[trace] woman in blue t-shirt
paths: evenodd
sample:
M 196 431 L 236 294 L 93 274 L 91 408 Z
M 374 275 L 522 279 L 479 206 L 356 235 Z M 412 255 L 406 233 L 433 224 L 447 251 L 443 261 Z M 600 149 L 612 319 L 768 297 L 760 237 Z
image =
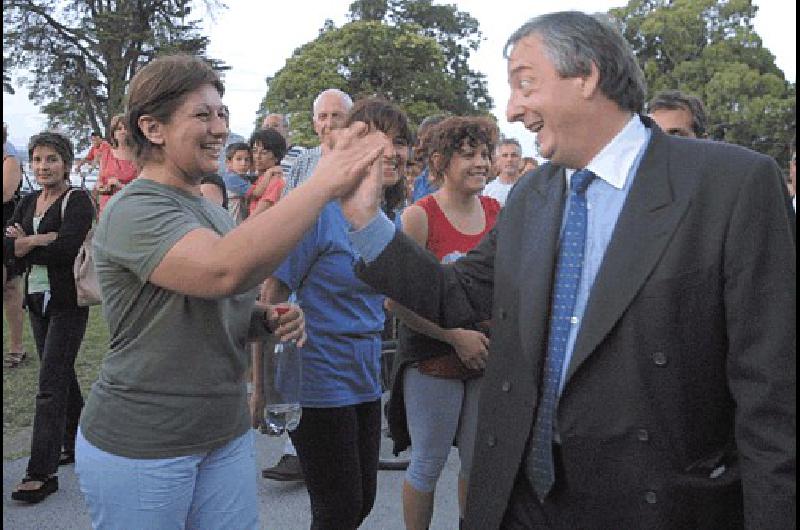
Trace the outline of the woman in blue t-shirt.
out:
M 357 528 L 371 511 L 376 492 L 381 422 L 381 390 L 380 376 L 381 335 L 384 325 L 384 297 L 356 278 L 353 267 L 360 258 L 354 251 L 347 236 L 349 227 L 338 201 L 332 201 L 325 206 L 317 221 L 286 260 L 266 283 L 261 295 L 270 303 L 285 301 L 293 290 L 305 314 L 308 339 L 301 349 L 303 360 L 303 380 L 301 394 L 302 416 L 298 429 L 290 434 L 297 451 L 311 500 L 313 528 L 344 530 Z M 369 98 L 357 102 L 350 111 L 346 126 L 356 121 L 367 123 L 370 128 L 380 130 L 392 139 L 394 148 L 390 153 L 384 152 L 383 163 L 372 170 L 382 170 L 384 191 L 399 182 L 408 156 L 411 133 L 405 116 L 399 108 L 383 100 Z M 261 374 L 261 358 L 253 359 L 253 374 Z M 263 407 L 256 405 L 254 414 L 263 414 Z

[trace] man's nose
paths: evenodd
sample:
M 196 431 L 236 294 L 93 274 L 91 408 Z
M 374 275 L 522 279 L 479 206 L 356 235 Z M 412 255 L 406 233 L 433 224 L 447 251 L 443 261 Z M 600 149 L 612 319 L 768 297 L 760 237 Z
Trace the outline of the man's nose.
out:
M 522 107 L 516 102 L 517 98 L 512 91 L 507 104 L 506 113 L 506 118 L 509 123 L 518 122 L 522 122 L 523 111 Z

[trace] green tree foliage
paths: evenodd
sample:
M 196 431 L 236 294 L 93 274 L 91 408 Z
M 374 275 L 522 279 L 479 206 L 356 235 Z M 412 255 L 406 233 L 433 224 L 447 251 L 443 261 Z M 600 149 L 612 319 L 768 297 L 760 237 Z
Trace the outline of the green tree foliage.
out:
M 783 167 L 788 167 L 788 149 L 796 128 L 796 84 L 788 82 L 775 64 L 775 58 L 763 45 L 752 24 L 757 8 L 751 0 L 630 0 L 626 7 L 611 10 L 610 14 L 623 24 L 624 33 L 636 52 L 646 77 L 650 97 L 660 90 L 676 88 L 696 95 L 704 101 L 709 115 L 709 132 L 711 137 L 742 145 L 775 157 Z
M 71 132 L 81 145 L 85 144 L 90 129 L 106 131 L 113 115 L 123 111 L 125 92 L 129 81 L 138 69 L 158 55 L 179 52 L 204 55 L 208 39 L 199 33 L 199 20 L 189 20 L 192 2 L 187 0 L 19 0 L 3 0 L 4 26 L 4 89 L 12 88 L 6 82 L 12 69 L 21 68 L 31 73 L 22 80 L 31 98 L 48 118 L 50 126 L 59 127 Z M 214 0 L 208 0 L 204 5 L 208 13 L 223 6 Z M 209 60 L 217 69 L 224 69 L 221 62 Z
M 455 5 L 434 5 L 431 0 L 356 0 L 351 4 L 349 17 L 354 20 L 376 20 L 392 25 L 415 24 L 421 27 L 422 34 L 433 38 L 439 43 L 445 56 L 447 72 L 457 81 L 458 90 L 467 94 L 467 100 L 473 104 L 487 104 L 486 108 L 491 108 L 492 101 L 489 95 L 484 74 L 471 70 L 468 63 L 471 52 L 477 50 L 482 39 L 478 21 L 467 12 L 459 11 Z M 454 112 L 468 112 L 470 108 L 466 107 Z
M 15 91 L 12 85 L 12 81 L 11 76 L 9 72 L 10 68 L 10 58 L 3 56 L 3 92 L 11 94 L 15 94 Z
M 256 127 L 267 112 L 290 113 L 294 144 L 313 145 L 317 143 L 311 121 L 311 109 L 314 97 L 325 88 L 338 88 L 357 98 L 373 95 L 382 96 L 400 105 L 407 113 L 412 122 L 418 123 L 428 115 L 446 112 L 465 115 L 488 113 L 492 105 L 483 74 L 471 71 L 466 64 L 470 50 L 477 49 L 480 39 L 476 20 L 450 6 L 432 6 L 429 0 L 386 1 L 382 0 L 360 0 L 351 5 L 350 22 L 338 29 L 328 20 L 316 39 L 297 49 L 275 76 L 267 80 L 268 90 L 258 114 Z

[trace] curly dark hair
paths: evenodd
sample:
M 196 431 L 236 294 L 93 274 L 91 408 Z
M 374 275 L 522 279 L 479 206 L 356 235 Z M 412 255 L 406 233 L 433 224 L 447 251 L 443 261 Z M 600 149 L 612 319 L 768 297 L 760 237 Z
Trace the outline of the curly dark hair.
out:
M 431 173 L 438 184 L 443 180 L 445 172 L 454 154 L 461 149 L 466 140 L 471 147 L 486 146 L 490 157 L 492 159 L 498 138 L 498 129 L 496 125 L 491 119 L 484 117 L 450 117 L 433 126 L 426 134 L 424 141 L 426 145 L 427 160 Z M 438 165 L 433 162 L 433 154 L 440 154 Z

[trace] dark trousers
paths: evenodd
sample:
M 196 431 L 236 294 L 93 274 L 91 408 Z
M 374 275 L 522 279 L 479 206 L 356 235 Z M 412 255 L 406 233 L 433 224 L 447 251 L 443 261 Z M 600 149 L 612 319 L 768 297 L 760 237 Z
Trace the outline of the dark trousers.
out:
M 332 408 L 303 408 L 300 424 L 291 437 L 297 451 L 309 493 L 312 512 L 312 530 L 347 530 L 356 529 L 371 511 L 376 496 L 381 424 L 380 400 L 351 406 Z
M 40 361 L 39 378 L 31 445 L 31 454 L 27 469 L 29 475 L 48 475 L 56 473 L 62 448 L 67 451 L 74 451 L 79 418 L 84 404 L 74 368 L 74 364 L 86 329 L 89 308 L 79 308 L 69 311 L 42 311 L 42 295 L 28 295 L 28 303 L 31 327 Z

